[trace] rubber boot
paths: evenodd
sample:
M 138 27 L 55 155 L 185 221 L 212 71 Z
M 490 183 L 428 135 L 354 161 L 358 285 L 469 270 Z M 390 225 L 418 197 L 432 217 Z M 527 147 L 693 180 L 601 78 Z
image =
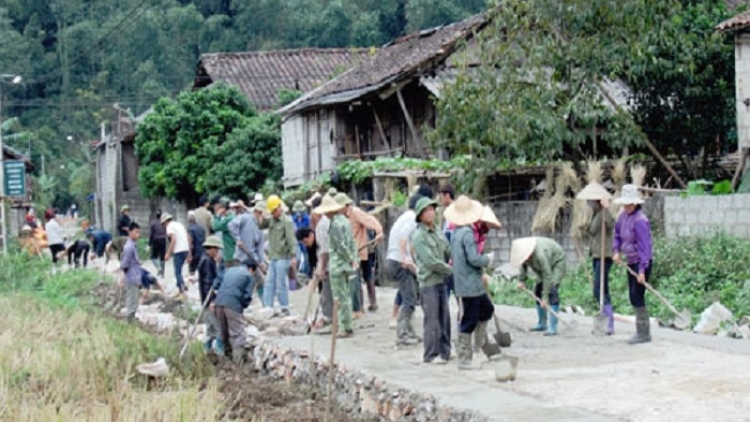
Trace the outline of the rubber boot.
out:
M 538 318 L 538 324 L 529 330 L 533 332 L 539 332 L 547 330 L 547 311 L 538 304 L 537 303 L 536 307 Z
M 613 309 L 611 304 L 606 304 L 604 307 L 604 314 L 607 316 L 608 320 L 607 331 L 607 335 L 613 335 L 614 333 L 614 316 Z
M 558 318 L 550 312 L 549 315 L 549 321 L 548 325 L 547 330 L 544 334 L 544 336 L 553 336 L 557 335 L 557 330 Z M 559 304 L 557 305 L 550 305 L 552 309 L 556 313 L 560 313 L 560 308 Z
M 473 334 L 474 340 L 473 344 L 474 344 L 473 352 L 478 353 L 482 351 L 482 347 L 487 341 L 488 335 L 487 331 L 488 321 L 478 323 Z
M 458 370 L 470 370 L 479 369 L 479 365 L 473 362 L 472 341 L 472 334 L 459 333 L 456 343 L 457 354 L 459 359 L 458 366 Z
M 637 344 L 646 343 L 651 341 L 650 330 L 650 326 L 647 309 L 644 307 L 635 308 L 636 324 L 636 334 L 627 342 L 632 345 Z
M 219 356 L 224 356 L 225 354 L 225 349 L 223 341 L 221 339 L 217 338 L 214 345 L 216 354 Z

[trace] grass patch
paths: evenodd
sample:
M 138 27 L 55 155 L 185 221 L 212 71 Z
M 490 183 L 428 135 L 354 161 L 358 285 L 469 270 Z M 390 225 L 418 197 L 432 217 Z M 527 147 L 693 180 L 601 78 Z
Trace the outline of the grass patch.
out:
M 98 421 L 220 421 L 223 404 L 215 381 L 206 381 L 215 371 L 203 355 L 200 345 L 194 344 L 180 362 L 179 355 L 181 344 L 178 337 L 156 336 L 134 325 L 107 317 L 92 304 L 92 289 L 100 283 L 100 275 L 93 271 L 70 271 L 52 275 L 50 263 L 21 254 L 0 258 L 0 312 L 3 316 L 0 323 L 0 421 L 71 421 L 75 420 Z M 134 370 L 137 364 L 154 361 L 163 356 L 171 368 L 171 376 L 154 384 Z
M 737 320 L 750 314 L 750 240 L 734 237 L 720 232 L 709 236 L 672 239 L 657 236 L 654 240 L 654 265 L 650 282 L 679 310 L 686 309 L 693 313 L 693 323 L 697 323 L 701 312 L 715 301 L 719 301 L 731 311 Z M 560 288 L 561 301 L 563 305 L 580 305 L 590 314 L 598 313 L 599 305 L 598 298 L 594 298 L 592 286 L 586 273 L 592 269 L 579 266 L 568 272 Z M 615 310 L 620 313 L 632 313 L 628 297 L 627 276 L 623 268 L 613 266 L 610 275 L 610 294 Z M 535 304 L 526 294 L 516 290 L 515 282 L 496 282 L 491 285 L 495 302 L 508 305 L 531 307 Z M 673 314 L 655 297 L 647 293 L 647 299 L 651 314 L 665 320 L 671 318 Z

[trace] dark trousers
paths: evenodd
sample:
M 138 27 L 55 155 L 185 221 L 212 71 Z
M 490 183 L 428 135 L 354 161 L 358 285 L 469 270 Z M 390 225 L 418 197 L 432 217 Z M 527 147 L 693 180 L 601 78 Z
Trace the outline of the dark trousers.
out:
M 494 313 L 494 305 L 487 294 L 476 297 L 464 297 L 460 298 L 462 313 L 459 323 L 459 332 L 465 334 L 469 334 L 473 333 L 479 323 L 482 322 L 489 321 L 492 317 Z
M 242 349 L 245 343 L 245 322 L 241 312 L 239 313 L 227 307 L 219 306 L 215 306 L 214 312 L 218 326 L 219 337 L 223 342 L 225 349 L 225 355 L 230 358 L 236 353 L 239 357 L 242 352 Z
M 550 289 L 550 291 L 548 296 L 547 301 L 549 305 L 554 306 L 559 305 L 559 299 L 558 286 L 557 284 L 553 284 Z M 535 285 L 534 293 L 538 298 L 543 299 L 542 297 L 543 287 L 543 283 L 540 282 Z
M 52 244 L 54 245 L 49 245 L 49 248 L 52 255 L 52 262 L 57 265 L 58 259 L 57 255 L 61 252 L 65 250 L 65 248 L 64 244 Z
M 83 258 L 83 268 L 87 267 L 88 260 L 88 256 L 90 252 L 90 246 L 87 244 L 77 244 L 71 249 L 73 250 L 68 250 L 67 256 L 69 265 L 75 263 L 75 268 L 78 268 L 80 265 L 81 258 Z
M 596 301 L 599 302 L 600 298 L 600 288 L 601 282 L 600 278 L 601 274 L 601 258 L 594 258 L 593 263 L 594 279 L 593 294 Z M 609 288 L 609 275 L 612 264 L 613 263 L 612 258 L 604 258 L 604 305 L 612 304 L 611 303 Z
M 631 305 L 636 308 L 646 307 L 645 296 L 646 289 L 645 286 L 637 282 L 637 278 L 628 272 L 628 277 L 629 297 Z M 637 274 L 639 273 L 639 263 L 629 264 L 627 266 Z M 652 263 L 650 263 L 645 272 L 646 281 L 648 282 L 650 278 Z
M 423 358 L 424 362 L 429 362 L 438 357 L 444 360 L 449 360 L 451 349 L 450 316 L 448 300 L 446 292 L 446 285 L 442 283 L 438 285 L 421 288 L 421 304 L 424 315 L 423 326 L 423 347 L 424 351 Z
M 166 252 L 166 238 L 159 239 L 154 239 L 151 244 L 150 259 L 153 260 L 159 260 L 164 261 L 165 256 Z
M 389 274 L 398 284 L 398 294 L 401 298 L 401 306 L 400 313 L 405 313 L 406 316 L 411 317 L 415 310 L 417 299 L 416 279 L 414 274 L 410 271 L 402 267 L 400 262 L 392 260 L 387 260 L 387 267 Z
M 182 273 L 182 269 L 184 264 L 187 259 L 188 253 L 187 251 L 183 252 L 175 253 L 173 257 L 174 270 L 175 274 L 176 284 L 181 293 L 187 290 L 185 286 L 184 279 Z

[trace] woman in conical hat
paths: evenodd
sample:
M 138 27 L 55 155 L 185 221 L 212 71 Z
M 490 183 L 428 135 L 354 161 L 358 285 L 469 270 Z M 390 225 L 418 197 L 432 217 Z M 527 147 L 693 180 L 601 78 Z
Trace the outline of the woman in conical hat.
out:
M 628 274 L 629 297 L 636 314 L 636 334 L 629 340 L 629 344 L 637 344 L 651 341 L 648 311 L 645 300 L 645 287 L 644 283 L 648 281 L 651 272 L 653 256 L 652 237 L 649 220 L 641 210 L 641 205 L 645 202 L 640 196 L 637 186 L 629 184 L 622 187 L 621 197 L 614 199 L 614 203 L 623 205 L 623 211 L 618 217 L 615 226 L 613 245 L 614 261 L 619 262 L 624 258 L 625 262 L 638 277 Z
M 494 306 L 488 295 L 482 277 L 483 269 L 491 264 L 490 257 L 479 254 L 473 230 L 472 225 L 481 219 L 484 213 L 484 208 L 480 203 L 473 201 L 465 195 L 461 195 L 446 209 L 444 214 L 446 219 L 457 226 L 451 238 L 451 255 L 454 271 L 455 294 L 459 298 L 460 310 L 459 332 L 456 346 L 459 363 L 459 369 L 477 369 L 473 363 L 472 334 L 482 337 L 486 337 L 487 322 L 491 319 L 494 312 Z

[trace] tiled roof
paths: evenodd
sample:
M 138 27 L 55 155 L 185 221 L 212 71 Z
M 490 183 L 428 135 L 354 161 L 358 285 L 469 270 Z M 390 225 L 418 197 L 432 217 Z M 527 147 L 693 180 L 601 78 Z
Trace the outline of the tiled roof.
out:
M 738 30 L 750 26 L 750 9 L 721 23 L 714 28 L 718 31 Z M 729 10 L 733 10 L 742 6 L 750 5 L 750 0 L 724 0 L 725 3 Z
M 216 82 L 221 82 L 237 87 L 244 92 L 255 107 L 260 110 L 269 110 L 278 106 L 278 93 L 280 89 L 298 90 L 303 92 L 311 90 L 323 84 L 336 75 L 345 71 L 368 56 L 368 49 L 319 49 L 310 48 L 306 49 L 206 54 L 200 58 L 193 89 L 201 88 Z
M 750 10 L 740 13 L 740 14 L 717 25 L 715 29 L 719 31 L 739 30 L 750 26 Z
M 482 13 L 463 21 L 432 29 L 413 33 L 398 39 L 384 46 L 374 55 L 361 62 L 360 64 L 317 89 L 306 94 L 297 101 L 281 111 L 285 112 L 299 110 L 319 104 L 344 102 L 376 90 L 397 79 L 429 70 L 454 52 L 460 41 L 467 39 L 476 31 L 485 25 L 486 19 Z

